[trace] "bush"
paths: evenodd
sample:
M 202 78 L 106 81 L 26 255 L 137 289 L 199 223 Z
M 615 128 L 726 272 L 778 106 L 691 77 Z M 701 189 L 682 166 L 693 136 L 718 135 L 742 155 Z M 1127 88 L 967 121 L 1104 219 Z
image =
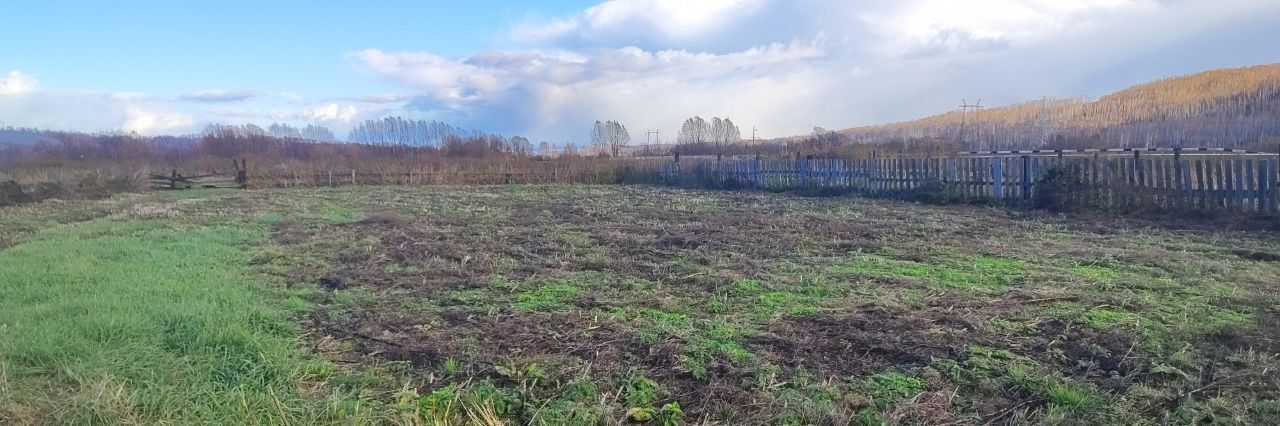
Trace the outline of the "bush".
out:
M 914 201 L 932 204 L 951 204 L 966 203 L 970 201 L 962 194 L 954 190 L 948 185 L 941 181 L 933 180 L 924 183 L 919 186 L 908 191 L 904 198 Z
M 738 190 L 752 188 L 750 182 L 742 181 L 736 178 L 730 173 L 726 173 L 707 163 L 694 163 L 681 166 L 693 169 L 688 173 L 681 173 L 667 184 L 688 188 L 694 188 L 724 190 Z
M 79 180 L 73 189 L 60 182 L 43 182 L 25 187 L 15 180 L 0 181 L 0 206 L 8 206 L 20 204 L 38 202 L 49 199 L 57 199 L 78 198 L 99 199 L 122 193 L 139 191 L 141 183 L 135 176 L 119 176 L 103 179 L 92 176 L 88 176 Z
M 77 193 L 81 196 L 92 199 L 105 198 L 118 193 L 137 192 L 141 186 L 141 182 L 136 178 L 132 176 L 114 176 L 103 179 L 95 176 L 86 176 L 79 181 L 77 187 Z
M 649 169 L 643 169 L 628 165 L 619 168 L 613 171 L 613 181 L 617 184 L 641 184 L 654 183 L 660 180 L 657 172 Z
M 34 201 L 56 198 L 67 198 L 70 192 L 65 186 L 57 182 L 42 182 L 34 186 L 29 192 L 30 198 Z
M 1051 168 L 1035 182 L 1032 198 L 1032 208 L 1061 212 L 1078 209 L 1083 184 L 1075 174 L 1064 168 Z
M 23 190 L 20 184 L 14 180 L 0 182 L 0 206 L 5 206 L 14 205 L 27 202 L 30 198 Z

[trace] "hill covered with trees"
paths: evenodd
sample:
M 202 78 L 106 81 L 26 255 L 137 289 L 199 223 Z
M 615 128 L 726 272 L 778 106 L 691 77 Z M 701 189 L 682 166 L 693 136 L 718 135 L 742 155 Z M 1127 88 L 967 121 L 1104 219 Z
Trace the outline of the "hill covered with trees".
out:
M 873 143 L 918 143 L 941 142 L 957 143 L 967 149 L 1024 149 L 1047 148 L 1209 146 L 1276 149 L 1270 141 L 1280 137 L 1280 63 L 1240 68 L 1216 70 L 1168 78 L 1134 86 L 1094 100 L 1078 98 L 1049 98 L 1000 107 L 951 111 L 916 120 L 841 130 L 840 134 L 856 142 Z

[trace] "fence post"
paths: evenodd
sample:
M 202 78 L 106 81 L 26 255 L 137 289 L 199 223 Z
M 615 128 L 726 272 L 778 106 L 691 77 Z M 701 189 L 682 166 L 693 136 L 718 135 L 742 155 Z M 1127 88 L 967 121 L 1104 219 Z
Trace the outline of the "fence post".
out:
M 1029 202 L 1031 198 L 1032 185 L 1031 180 L 1031 170 L 1030 157 L 1026 155 L 1021 156 L 1022 162 L 1022 197 L 1024 201 Z
M 760 172 L 761 158 L 759 154 L 757 154 L 752 164 L 752 182 L 756 188 L 760 188 L 761 186 Z
M 352 185 L 356 185 L 357 181 L 356 180 L 356 171 L 355 169 L 351 169 L 350 177 L 351 183 Z
M 996 157 L 992 157 L 992 167 L 993 189 L 993 198 L 1004 199 L 1003 177 L 1002 162 L 1000 158 Z
M 1133 194 L 1129 194 L 1132 199 L 1132 206 L 1142 205 L 1147 195 L 1146 188 L 1146 182 L 1142 168 L 1142 151 L 1133 150 L 1133 176 L 1128 179 L 1134 183 Z
M 1176 147 L 1173 149 L 1174 155 L 1173 159 L 1174 187 L 1174 193 L 1177 194 L 1170 198 L 1177 201 L 1173 203 L 1174 207 L 1181 208 L 1185 206 L 1189 198 L 1189 193 L 1186 189 L 1186 183 L 1184 179 L 1183 168 L 1181 160 L 1181 147 Z
M 1245 185 L 1243 170 L 1243 161 L 1238 159 L 1232 159 L 1231 163 L 1233 179 L 1232 192 L 1232 196 L 1233 200 L 1231 204 L 1233 209 L 1243 210 L 1245 206 L 1244 199 L 1244 193 Z
M 1279 185 L 1277 185 L 1277 163 L 1276 159 L 1268 159 L 1263 163 L 1265 164 L 1263 173 L 1265 185 L 1265 190 L 1266 205 L 1265 212 L 1272 213 L 1276 212 L 1278 198 L 1277 189 Z
M 1251 159 L 1244 160 L 1245 180 L 1245 209 L 1257 212 L 1262 212 L 1261 199 L 1262 201 L 1260 179 L 1255 179 L 1255 172 L 1258 171 L 1255 165 L 1255 161 Z

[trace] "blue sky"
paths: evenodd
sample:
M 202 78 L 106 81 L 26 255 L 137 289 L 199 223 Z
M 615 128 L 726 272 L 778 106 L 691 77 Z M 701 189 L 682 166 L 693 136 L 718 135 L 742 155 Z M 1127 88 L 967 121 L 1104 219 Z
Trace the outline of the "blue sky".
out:
M 1151 79 L 1214 68 L 1280 62 L 1280 53 L 1267 40 L 1280 39 L 1280 2 L 1269 0 L 973 0 L 904 0 L 891 2 L 836 0 L 646 0 L 497 2 L 133 1 L 47 1 L 7 4 L 0 32 L 0 124 L 88 131 L 126 130 L 149 134 L 194 132 L 209 122 L 323 124 L 341 134 L 361 120 L 391 115 L 444 120 L 460 125 L 555 142 L 582 142 L 594 120 L 619 119 L 637 134 L 656 128 L 671 136 L 686 116 L 725 116 L 768 137 L 806 133 L 815 126 L 842 128 L 906 119 L 947 110 L 963 97 L 994 105 L 1055 96 L 1094 96 Z
M 514 23 L 539 16 L 571 13 L 591 4 L 584 1 L 504 2 L 490 0 L 459 2 L 403 1 L 353 2 L 277 1 L 53 1 L 23 2 L 5 6 L 7 18 L 0 27 L 0 40 L 8 40 L 0 50 L 0 70 L 18 70 L 39 77 L 43 87 L 50 90 L 182 93 L 208 88 L 229 87 L 304 93 L 317 97 L 354 96 L 390 88 L 376 79 L 361 78 L 344 57 L 347 52 L 373 47 L 391 50 L 427 50 L 454 57 L 501 46 L 494 37 Z

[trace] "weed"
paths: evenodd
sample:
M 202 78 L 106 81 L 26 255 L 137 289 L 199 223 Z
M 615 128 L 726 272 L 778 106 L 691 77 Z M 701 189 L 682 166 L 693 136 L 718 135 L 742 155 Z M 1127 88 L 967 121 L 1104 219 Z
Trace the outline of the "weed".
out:
M 641 376 L 634 376 L 625 383 L 623 387 L 623 394 L 626 400 L 627 405 L 633 407 L 641 407 L 651 405 L 658 401 L 660 394 L 660 389 L 658 384 L 651 379 Z
M 554 282 L 540 286 L 534 290 L 518 293 L 516 306 L 520 309 L 530 311 L 542 311 L 562 308 L 581 294 L 581 289 L 574 284 L 566 282 Z
M 867 379 L 866 387 L 873 400 L 880 405 L 889 404 L 907 398 L 924 391 L 926 385 L 920 380 L 897 371 L 876 374 Z

